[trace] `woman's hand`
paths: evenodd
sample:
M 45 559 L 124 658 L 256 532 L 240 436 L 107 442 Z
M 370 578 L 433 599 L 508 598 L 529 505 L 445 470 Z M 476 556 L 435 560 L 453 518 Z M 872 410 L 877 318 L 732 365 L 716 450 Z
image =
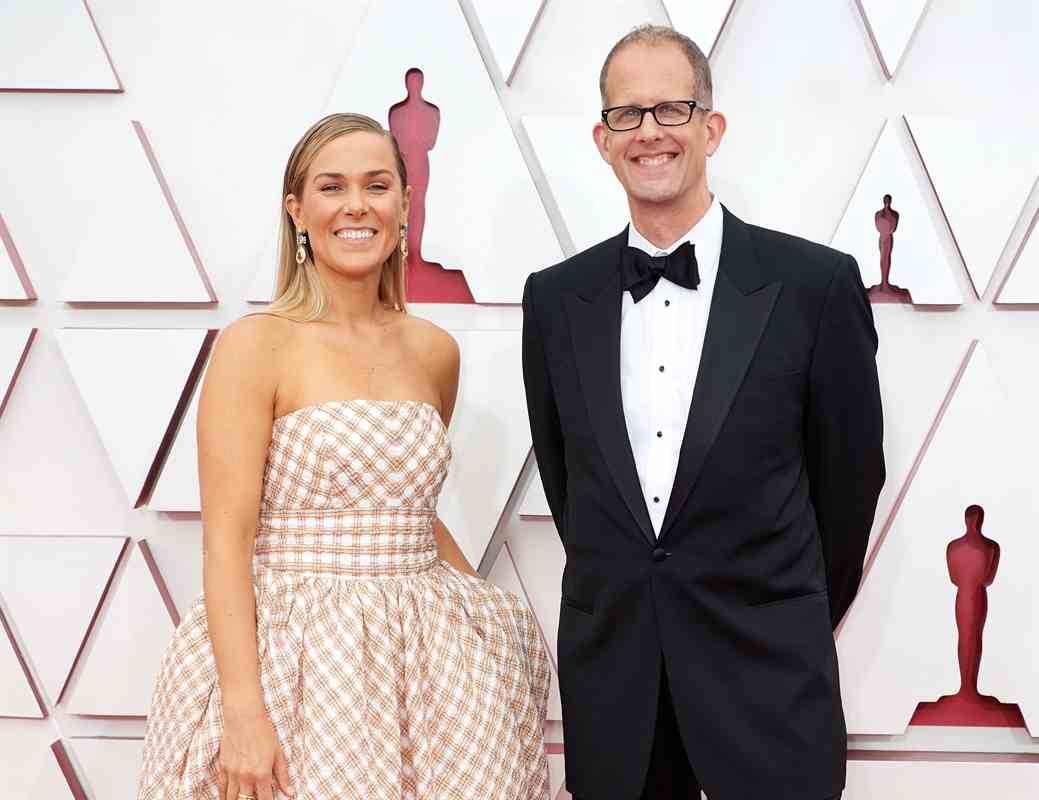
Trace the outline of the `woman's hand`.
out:
M 224 731 L 218 758 L 218 778 L 221 791 L 220 800 L 241 800 L 243 796 L 263 800 L 274 800 L 274 787 L 288 797 L 295 796 L 289 785 L 287 762 L 265 708 L 261 706 L 242 710 L 224 708 Z

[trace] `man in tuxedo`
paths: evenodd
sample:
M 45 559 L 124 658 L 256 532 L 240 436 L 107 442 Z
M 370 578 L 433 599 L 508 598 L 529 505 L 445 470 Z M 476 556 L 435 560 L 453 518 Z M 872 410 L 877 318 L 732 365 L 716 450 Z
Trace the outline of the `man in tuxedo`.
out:
M 621 39 L 608 56 L 601 75 L 602 121 L 593 128 L 596 145 L 628 195 L 631 224 L 618 235 L 528 278 L 524 293 L 523 369 L 533 441 L 545 493 L 566 552 L 558 646 L 568 788 L 578 800 L 699 797 L 701 785 L 711 800 L 823 800 L 841 795 L 845 780 L 846 736 L 832 632 L 857 592 L 869 533 L 883 480 L 882 417 L 875 359 L 877 340 L 870 306 L 854 259 L 827 247 L 747 224 L 730 213 L 708 189 L 704 166 L 721 143 L 727 120 L 712 108 L 709 62 L 693 42 L 669 28 L 645 26 Z

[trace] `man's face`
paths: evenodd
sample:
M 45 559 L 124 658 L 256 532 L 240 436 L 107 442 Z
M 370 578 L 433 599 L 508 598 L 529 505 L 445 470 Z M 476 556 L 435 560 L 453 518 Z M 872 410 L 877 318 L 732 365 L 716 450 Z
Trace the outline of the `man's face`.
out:
M 697 109 L 688 123 L 680 126 L 660 126 L 648 112 L 637 130 L 614 132 L 599 122 L 594 128 L 594 136 L 601 155 L 610 165 L 631 200 L 641 204 L 681 205 L 692 198 L 699 188 L 706 189 L 705 175 L 706 157 L 716 150 L 724 127 L 708 123 L 709 113 Z M 697 99 L 692 66 L 678 45 L 666 42 L 657 44 L 632 43 L 616 53 L 609 67 L 606 88 L 606 107 L 625 105 L 648 107 L 664 101 Z

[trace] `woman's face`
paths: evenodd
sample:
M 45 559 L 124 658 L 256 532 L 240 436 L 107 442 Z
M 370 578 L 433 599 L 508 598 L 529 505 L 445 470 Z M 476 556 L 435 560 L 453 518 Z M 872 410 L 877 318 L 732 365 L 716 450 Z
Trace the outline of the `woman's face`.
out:
M 400 227 L 406 222 L 410 188 L 401 185 L 391 140 L 387 137 L 370 131 L 355 131 L 336 138 L 322 147 L 308 170 L 299 196 L 291 194 L 285 198 L 286 207 L 298 229 L 306 231 L 316 267 L 332 270 L 346 277 L 359 278 L 378 272 L 395 247 L 399 246 Z

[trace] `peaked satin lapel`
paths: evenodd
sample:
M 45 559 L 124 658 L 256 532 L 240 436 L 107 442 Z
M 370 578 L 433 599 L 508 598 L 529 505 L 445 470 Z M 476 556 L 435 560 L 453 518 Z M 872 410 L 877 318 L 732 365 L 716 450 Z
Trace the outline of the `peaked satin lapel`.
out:
M 660 541 L 668 534 L 699 477 L 708 453 L 719 433 L 745 375 L 779 294 L 781 282 L 763 285 L 748 226 L 725 210 L 723 238 L 718 274 L 709 313 L 704 345 L 669 503 L 660 532 Z
M 606 254 L 610 263 L 601 265 L 606 272 L 605 283 L 586 292 L 567 295 L 566 300 L 571 334 L 580 381 L 590 419 L 606 464 L 619 492 L 643 535 L 649 543 L 655 544 L 656 540 L 639 480 L 624 417 L 620 385 L 621 284 L 619 270 L 619 261 L 622 243 L 626 241 L 626 231 L 614 239 L 616 245 Z

